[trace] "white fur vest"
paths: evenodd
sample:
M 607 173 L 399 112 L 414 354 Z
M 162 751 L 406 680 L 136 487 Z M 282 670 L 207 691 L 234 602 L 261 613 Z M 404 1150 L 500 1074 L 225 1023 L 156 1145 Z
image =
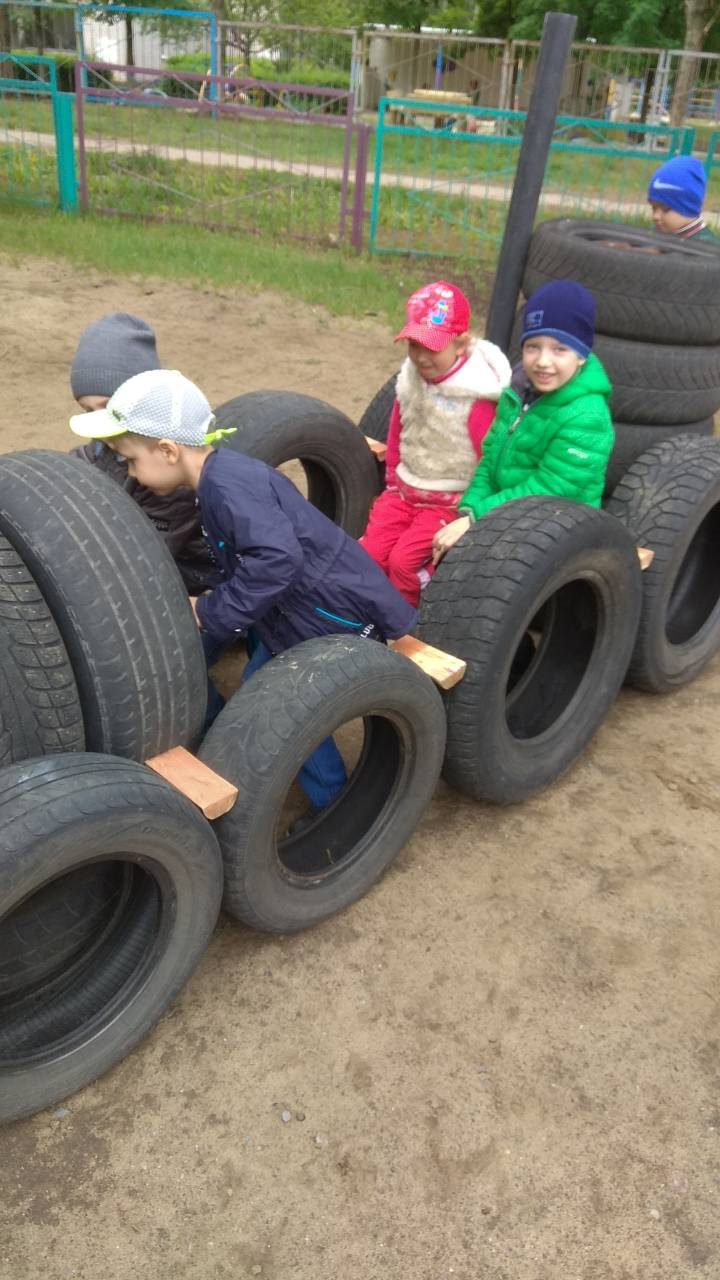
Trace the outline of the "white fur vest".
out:
M 474 402 L 480 399 L 497 401 L 503 388 L 509 383 L 511 374 L 509 362 L 497 346 L 482 339 L 473 339 L 471 345 L 469 358 L 457 371 L 440 383 L 431 383 L 424 380 L 407 357 L 397 378 L 396 393 L 399 404 L 401 424 L 399 443 L 400 460 L 396 469 L 397 476 L 404 484 L 431 491 L 461 491 L 466 488 L 478 461 L 468 431 L 468 419 Z

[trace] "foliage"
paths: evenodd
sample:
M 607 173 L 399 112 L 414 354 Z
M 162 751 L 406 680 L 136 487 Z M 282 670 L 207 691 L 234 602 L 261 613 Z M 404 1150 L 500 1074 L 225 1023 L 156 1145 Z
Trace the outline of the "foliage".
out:
M 51 50 L 46 50 L 42 56 L 52 60 L 56 68 L 58 90 L 65 92 L 75 92 L 75 65 L 77 60 L 74 52 Z M 28 64 L 27 68 L 19 64 L 14 64 L 11 71 L 12 78 L 23 80 L 35 80 L 40 72 L 39 64 Z M 88 85 L 107 88 L 112 79 L 112 74 L 109 70 L 97 73 L 88 71 Z M 35 54 L 35 49 L 14 49 L 10 51 L 19 57 L 26 55 Z
M 268 58 L 250 59 L 249 69 L 243 69 L 242 74 L 261 80 L 289 83 L 296 83 L 310 86 L 349 89 L 349 75 L 338 69 L 318 67 L 304 61 L 293 63 L 283 69 Z M 192 72 L 207 74 L 209 70 L 209 60 L 206 54 L 180 54 L 165 58 L 165 64 L 168 69 L 179 73 Z M 197 92 L 197 81 L 191 88 L 175 76 L 166 76 L 159 87 L 171 97 L 195 97 Z

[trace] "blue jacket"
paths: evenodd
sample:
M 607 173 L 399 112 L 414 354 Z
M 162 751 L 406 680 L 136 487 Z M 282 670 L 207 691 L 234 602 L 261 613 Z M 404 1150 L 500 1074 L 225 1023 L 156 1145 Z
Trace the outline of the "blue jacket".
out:
M 309 503 L 282 473 L 229 447 L 221 447 L 208 457 L 203 467 L 197 492 L 204 532 L 222 572 L 222 581 L 209 594 L 200 597 L 196 608 L 202 626 L 214 639 L 223 640 L 246 632 L 251 625 L 273 654 L 314 636 L 340 633 L 359 634 L 367 627 L 375 627 L 383 638 L 396 638 L 411 630 L 417 613 L 391 585 L 385 575 L 357 543 Z

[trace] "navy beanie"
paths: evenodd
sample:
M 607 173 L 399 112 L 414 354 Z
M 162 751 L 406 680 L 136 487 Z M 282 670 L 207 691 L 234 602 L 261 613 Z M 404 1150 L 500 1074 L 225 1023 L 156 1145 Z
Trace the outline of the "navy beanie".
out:
M 653 174 L 648 187 L 648 200 L 663 204 L 682 215 L 692 219 L 700 216 L 704 199 L 707 179 L 703 164 L 694 156 L 676 156 L 662 164 Z
M 70 383 L 74 399 L 87 395 L 110 396 L 127 380 L 136 374 L 161 367 L 156 347 L 155 334 L 151 327 L 141 319 L 128 313 L 110 313 L 89 324 L 81 334 L 70 371 Z
M 547 335 L 557 338 L 561 343 L 570 347 L 583 358 L 588 356 L 592 348 L 594 337 L 595 303 L 592 294 L 577 282 L 570 280 L 554 280 L 541 285 L 528 299 L 523 310 L 523 320 L 521 343 L 532 336 Z

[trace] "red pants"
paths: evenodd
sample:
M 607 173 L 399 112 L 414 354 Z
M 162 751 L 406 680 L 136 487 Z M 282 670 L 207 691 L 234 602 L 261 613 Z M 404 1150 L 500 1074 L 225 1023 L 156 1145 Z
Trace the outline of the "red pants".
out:
M 457 510 L 454 505 L 418 506 L 409 502 L 397 492 L 386 490 L 376 500 L 371 509 L 368 524 L 360 543 L 371 557 L 386 573 L 390 581 L 409 603 L 417 608 L 420 592 L 420 581 L 417 571 L 422 569 L 428 577 L 435 571 L 432 562 L 432 538 L 439 529 L 457 518 Z

